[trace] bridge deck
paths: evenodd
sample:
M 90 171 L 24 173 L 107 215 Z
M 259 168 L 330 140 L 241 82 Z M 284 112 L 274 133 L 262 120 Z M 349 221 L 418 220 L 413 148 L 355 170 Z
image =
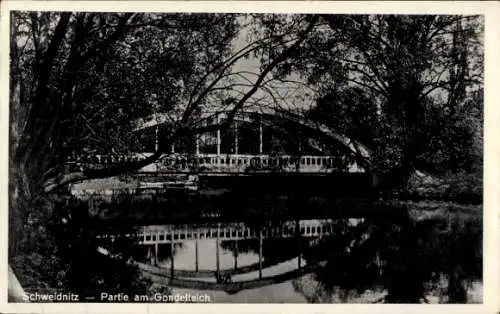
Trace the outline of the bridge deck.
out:
M 303 237 L 319 237 L 331 234 L 333 232 L 335 225 L 333 221 L 327 221 L 310 220 L 308 221 L 300 221 L 298 231 L 294 222 L 287 222 L 279 226 L 267 228 L 260 230 L 254 227 L 248 227 L 242 224 L 234 224 L 227 226 L 194 227 L 184 226 L 146 226 L 136 234 L 124 234 L 125 237 L 138 239 L 139 243 L 146 245 L 187 241 L 185 240 L 206 239 L 233 240 L 253 239 L 266 238 L 281 238 L 294 237 L 299 234 Z M 113 239 L 121 236 L 112 234 L 103 234 L 96 237 L 103 239 Z M 362 219 L 349 219 L 349 225 L 357 225 Z
M 279 169 L 286 172 L 300 172 L 327 173 L 347 167 L 346 171 L 351 172 L 363 172 L 363 169 L 359 167 L 356 163 L 346 164 L 342 157 L 326 156 L 300 156 L 282 155 L 278 156 L 266 155 L 222 154 L 166 154 L 157 161 L 140 169 L 139 172 L 148 173 L 168 172 L 187 173 L 242 173 L 274 170 Z M 130 156 L 103 156 L 97 155 L 82 163 L 69 163 L 73 166 L 91 168 L 101 168 L 114 164 L 143 159 L 149 157 L 152 153 L 143 153 Z

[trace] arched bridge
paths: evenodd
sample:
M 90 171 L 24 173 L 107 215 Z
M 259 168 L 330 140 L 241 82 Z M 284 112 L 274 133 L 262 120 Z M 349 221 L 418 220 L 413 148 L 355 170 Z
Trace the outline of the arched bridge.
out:
M 319 124 L 300 116 L 286 112 L 241 112 L 235 117 L 230 128 L 181 138 L 172 144 L 170 153 L 164 154 L 158 161 L 139 170 L 139 173 L 189 173 L 218 174 L 246 174 L 266 172 L 330 173 L 335 172 L 365 172 L 369 165 L 370 154 L 368 149 L 361 144 L 324 125 Z M 138 146 L 135 153 L 127 155 L 96 155 L 87 157 L 79 166 L 92 167 L 101 167 L 130 160 L 137 160 L 148 157 L 158 149 L 158 126 L 167 123 L 156 118 L 142 120 L 136 128 Z M 220 123 L 227 114 L 223 112 L 217 112 L 204 120 L 208 124 Z

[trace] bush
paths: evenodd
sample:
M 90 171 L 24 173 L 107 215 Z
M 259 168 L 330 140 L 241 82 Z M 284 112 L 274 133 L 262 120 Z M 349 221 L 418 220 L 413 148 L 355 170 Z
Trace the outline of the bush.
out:
M 455 201 L 460 203 L 479 204 L 483 202 L 483 179 L 481 175 L 476 173 L 460 173 L 456 174 L 448 174 L 444 176 L 437 177 L 425 176 L 413 176 L 410 181 L 406 190 L 400 192 L 400 196 L 405 199 L 425 199 L 444 200 Z

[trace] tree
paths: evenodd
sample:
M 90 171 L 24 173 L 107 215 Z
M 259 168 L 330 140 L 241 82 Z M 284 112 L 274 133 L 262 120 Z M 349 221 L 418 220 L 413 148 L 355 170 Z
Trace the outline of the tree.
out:
M 14 195 L 11 206 L 11 235 L 19 234 L 17 228 L 26 220 L 28 212 L 32 209 L 46 192 L 50 192 L 55 186 L 49 183 L 66 173 L 65 164 L 80 148 L 87 149 L 91 141 L 110 144 L 109 138 L 103 135 L 115 131 L 118 125 L 125 123 L 123 117 L 110 114 L 116 110 L 125 111 L 130 118 L 147 112 L 147 108 L 132 106 L 116 99 L 119 94 L 109 92 L 113 86 L 94 85 L 91 91 L 88 86 L 111 78 L 103 73 L 105 61 L 130 36 L 132 31 L 147 25 L 168 29 L 189 29 L 179 16 L 159 17 L 128 13 L 122 14 L 107 14 L 56 12 L 12 12 L 11 63 L 11 109 L 11 179 Z M 224 57 L 224 53 L 220 49 L 227 41 L 227 34 L 221 32 L 219 47 L 215 48 Z M 118 73 L 129 70 L 127 78 L 132 79 L 133 70 L 123 66 Z M 204 22 L 225 24 L 216 17 L 210 22 L 211 16 Z M 169 39 L 174 40 L 183 35 L 172 32 Z M 11 248 L 15 253 L 16 245 L 15 236 Z M 192 23 L 191 29 L 201 26 Z M 26 208 L 23 212 L 15 213 L 22 208 Z
M 70 183 L 89 179 L 113 176 L 137 170 L 157 160 L 175 140 L 184 136 L 228 127 L 236 114 L 257 92 L 271 70 L 291 56 L 312 29 L 315 21 L 301 23 L 293 33 L 256 37 L 240 49 L 233 49 L 234 41 L 241 38 L 247 23 L 254 23 L 251 19 L 232 14 L 164 14 L 61 12 L 11 12 L 11 121 L 10 174 L 9 249 L 10 257 L 15 256 L 19 248 L 19 237 L 30 213 L 36 213 L 38 208 L 47 201 L 47 196 Z M 168 114 L 169 119 L 160 130 L 159 149 L 149 157 L 138 161 L 127 161 L 96 169 L 71 169 L 66 166 L 66 162 L 82 159 L 86 155 L 101 152 L 127 153 L 131 148 L 127 140 L 135 127 L 133 121 L 159 112 Z M 241 85 L 234 78 L 244 76 L 244 71 L 234 70 L 238 62 L 278 42 L 283 50 L 267 60 L 249 82 Z M 226 118 L 219 123 L 203 124 L 199 112 L 214 105 L 218 101 L 217 109 L 230 111 Z M 277 40 L 286 35 L 288 40 L 284 43 Z M 45 207 L 50 217 L 51 206 Z
M 344 131 L 373 149 L 375 171 L 394 173 L 403 186 L 410 175 L 416 168 L 435 170 L 437 166 L 430 161 L 430 156 L 438 153 L 435 141 L 447 149 L 448 159 L 458 152 L 452 151 L 450 146 L 461 142 L 460 149 L 464 153 L 470 145 L 472 131 L 453 121 L 463 121 L 468 113 L 466 105 L 482 87 L 482 68 L 483 64 L 482 45 L 483 20 L 477 16 L 375 15 L 323 15 L 310 37 L 303 45 L 294 59 L 280 65 L 277 70 L 288 74 L 298 71 L 311 84 L 317 86 L 319 103 L 316 111 L 323 113 L 330 111 L 326 116 L 346 126 Z M 366 122 L 367 126 L 353 125 L 354 112 Z M 436 133 L 436 128 L 445 128 L 454 134 L 447 135 Z M 344 117 L 332 111 L 352 112 Z M 438 124 L 436 119 L 446 124 Z

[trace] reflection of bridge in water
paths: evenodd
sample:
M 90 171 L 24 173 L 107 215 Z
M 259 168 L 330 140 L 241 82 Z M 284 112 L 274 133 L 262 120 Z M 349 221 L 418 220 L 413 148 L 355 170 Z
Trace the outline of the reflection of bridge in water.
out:
M 302 259 L 301 246 L 333 233 L 335 226 L 335 220 L 303 220 L 283 222 L 277 226 L 255 227 L 249 227 L 242 223 L 208 225 L 184 225 L 146 226 L 139 229 L 136 234 L 125 234 L 120 236 L 137 240 L 139 244 L 149 247 L 148 256 L 151 263 L 135 262 L 145 277 L 149 278 L 158 283 L 167 283 L 171 286 L 199 290 L 221 290 L 232 293 L 247 289 L 252 289 L 293 279 L 315 270 L 321 265 L 314 263 L 308 266 Z M 194 263 L 195 261 L 195 270 L 183 269 L 176 269 L 174 254 L 170 255 L 170 267 L 159 266 L 160 245 L 170 244 L 170 252 L 175 252 L 175 244 L 187 241 L 194 242 L 195 246 Z M 279 259 L 263 261 L 263 239 L 280 238 L 297 238 L 297 256 L 285 256 Z M 258 262 L 241 267 L 237 266 L 238 253 L 237 249 L 238 240 L 258 240 Z M 198 241 L 215 239 L 215 248 L 216 269 L 212 270 L 198 268 Z M 233 241 L 234 269 L 220 269 L 220 241 Z M 296 263 L 296 267 L 280 273 L 269 276 L 263 276 L 263 270 L 291 264 Z M 234 280 L 235 276 L 245 275 L 258 272 L 252 279 Z M 106 234 L 98 237 L 104 240 L 113 240 L 121 235 Z M 349 219 L 347 223 L 351 226 L 357 226 L 363 219 Z
M 142 227 L 136 234 L 129 233 L 121 236 L 137 240 L 139 244 L 149 245 L 165 243 L 180 242 L 187 240 L 204 239 L 235 240 L 269 238 L 284 238 L 297 236 L 306 237 L 319 237 L 331 234 L 335 225 L 335 221 L 331 220 L 302 220 L 300 221 L 291 221 L 282 223 L 278 226 L 262 227 L 263 228 L 246 226 L 244 223 L 224 224 L 219 223 L 215 226 L 172 225 L 156 226 L 151 225 Z M 105 234 L 97 236 L 100 238 L 113 238 L 118 237 L 121 235 Z M 351 219 L 349 224 L 354 225 L 360 219 Z

